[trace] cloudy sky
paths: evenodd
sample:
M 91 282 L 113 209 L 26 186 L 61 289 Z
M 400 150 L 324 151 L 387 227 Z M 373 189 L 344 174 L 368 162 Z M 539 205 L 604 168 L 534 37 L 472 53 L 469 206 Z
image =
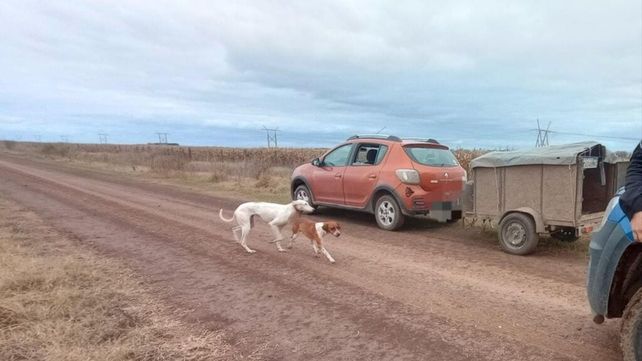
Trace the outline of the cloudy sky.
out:
M 382 133 L 433 137 L 456 147 L 521 147 L 535 144 L 537 119 L 558 133 L 551 134 L 553 144 L 594 138 L 618 149 L 630 150 L 642 136 L 642 6 L 640 0 L 490 1 L 349 1 L 345 0 L 311 1 L 51 1 L 3 0 L 0 4 L 0 139 L 59 141 L 62 135 L 75 142 L 98 142 L 98 133 L 108 133 L 110 143 L 154 142 L 155 132 L 169 132 L 169 141 L 199 145 L 257 146 L 266 143 L 261 127 L 279 127 L 281 144 L 291 146 L 329 146 L 354 133 L 374 133 L 385 127 Z

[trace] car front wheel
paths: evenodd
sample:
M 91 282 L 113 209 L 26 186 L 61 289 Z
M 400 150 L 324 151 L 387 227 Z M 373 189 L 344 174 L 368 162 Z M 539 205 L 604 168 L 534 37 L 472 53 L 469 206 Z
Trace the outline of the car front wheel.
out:
M 639 289 L 631 299 L 627 305 L 623 314 L 621 326 L 621 345 L 624 361 L 631 361 L 642 360 L 642 289 Z
M 302 200 L 306 201 L 309 205 L 316 209 L 317 207 L 313 202 L 311 193 L 307 186 L 303 185 L 299 185 L 295 190 L 293 194 L 293 199 L 296 200 Z
M 384 195 L 377 200 L 375 207 L 375 218 L 379 227 L 385 230 L 393 231 L 399 229 L 404 223 L 405 217 L 401 210 L 401 209 L 394 197 L 388 195 Z

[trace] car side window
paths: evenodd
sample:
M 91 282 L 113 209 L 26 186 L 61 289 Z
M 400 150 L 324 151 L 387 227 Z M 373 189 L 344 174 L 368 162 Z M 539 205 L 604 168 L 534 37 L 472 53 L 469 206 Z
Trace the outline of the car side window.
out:
M 326 155 L 323 160 L 323 164 L 326 166 L 347 166 L 349 156 L 352 149 L 352 144 L 346 144 L 335 149 Z
M 358 166 L 376 165 L 380 164 L 383 159 L 384 158 L 388 148 L 387 146 L 378 144 L 360 144 L 355 154 L 354 160 L 351 163 L 351 165 Z

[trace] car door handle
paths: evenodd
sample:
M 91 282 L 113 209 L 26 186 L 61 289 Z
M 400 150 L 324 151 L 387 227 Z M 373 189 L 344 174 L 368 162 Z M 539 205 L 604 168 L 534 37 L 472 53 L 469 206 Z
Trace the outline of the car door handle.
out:
M 337 173 L 336 175 L 335 173 L 335 178 L 340 178 L 343 176 L 339 173 Z
M 377 177 L 377 175 L 375 174 L 372 174 L 368 175 L 368 178 L 371 179 L 376 179 Z

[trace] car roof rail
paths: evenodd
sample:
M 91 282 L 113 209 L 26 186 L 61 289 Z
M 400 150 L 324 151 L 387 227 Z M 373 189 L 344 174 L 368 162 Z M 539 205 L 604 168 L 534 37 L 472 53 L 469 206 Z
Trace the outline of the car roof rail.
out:
M 415 141 L 426 142 L 436 144 L 440 144 L 438 141 L 432 138 L 427 138 L 429 139 L 423 138 L 415 138 L 412 137 L 408 138 L 403 138 L 403 140 L 408 140 Z
M 359 135 L 354 135 L 348 138 L 347 140 L 362 139 L 379 139 L 399 142 L 403 141 L 398 137 L 393 135 L 373 134 L 357 134 Z

